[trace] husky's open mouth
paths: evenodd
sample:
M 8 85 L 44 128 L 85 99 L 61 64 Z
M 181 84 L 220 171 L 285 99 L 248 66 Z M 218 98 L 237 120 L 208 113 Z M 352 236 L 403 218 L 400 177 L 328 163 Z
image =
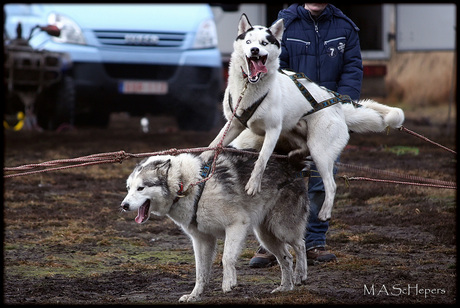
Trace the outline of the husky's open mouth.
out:
M 138 214 L 135 219 L 136 222 L 140 224 L 144 223 L 145 222 L 149 219 L 150 213 L 150 200 L 148 199 L 139 207 L 138 212 Z
M 260 78 L 262 73 L 267 73 L 267 69 L 265 65 L 265 64 L 267 60 L 267 56 L 263 56 L 258 56 L 246 57 L 248 70 L 248 78 L 249 82 L 254 83 L 258 82 Z

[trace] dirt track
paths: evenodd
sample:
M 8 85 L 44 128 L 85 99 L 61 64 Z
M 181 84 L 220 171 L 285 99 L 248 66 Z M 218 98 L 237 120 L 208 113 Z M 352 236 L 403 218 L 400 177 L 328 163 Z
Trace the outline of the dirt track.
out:
M 103 165 L 52 172 L 4 180 L 4 302 L 10 304 L 175 304 L 180 296 L 191 291 L 194 284 L 194 260 L 190 241 L 175 224 L 166 218 L 153 217 L 145 225 L 136 225 L 133 213 L 120 214 L 119 205 L 125 194 L 125 180 L 138 160 L 133 159 L 120 164 Z M 224 295 L 220 288 L 222 269 L 220 262 L 222 245 L 220 241 L 218 257 L 213 266 L 213 279 L 203 298 L 204 304 L 300 304 L 323 303 L 331 304 L 416 303 L 453 304 L 457 298 L 456 274 L 456 190 L 354 181 L 348 186 L 338 177 L 338 191 L 328 238 L 328 248 L 338 256 L 339 263 L 310 266 L 308 284 L 286 293 L 269 294 L 281 280 L 278 266 L 267 269 L 250 269 L 247 265 L 258 245 L 253 236 L 249 237 L 237 268 L 239 285 L 233 292 Z M 142 153 L 168 149 L 206 146 L 218 131 L 203 133 L 177 131 L 173 122 L 166 118 L 151 118 L 151 132 L 143 134 L 137 124 L 139 119 L 132 119 L 122 115 L 114 115 L 109 130 L 88 129 L 60 132 L 5 132 L 5 167 L 121 150 L 132 153 Z M 402 132 L 392 131 L 388 134 L 361 135 L 353 134 L 348 147 L 341 156 L 341 162 L 440 180 L 456 181 L 456 156 Z M 455 133 L 446 134 L 445 126 L 418 115 L 420 111 L 407 113 L 406 126 L 450 148 L 455 148 Z M 341 168 L 338 175 L 380 177 L 366 172 Z

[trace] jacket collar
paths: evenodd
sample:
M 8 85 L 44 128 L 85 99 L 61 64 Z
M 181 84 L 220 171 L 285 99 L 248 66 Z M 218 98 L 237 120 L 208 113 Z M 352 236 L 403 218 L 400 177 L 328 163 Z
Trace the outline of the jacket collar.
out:
M 331 19 L 333 10 L 331 7 L 331 4 L 328 4 L 321 14 L 318 17 L 314 18 L 308 10 L 304 8 L 304 5 L 298 5 L 297 8 L 297 15 L 298 17 L 311 23 L 316 22 L 323 21 Z
M 293 22 L 296 19 L 304 19 L 309 22 L 313 22 L 313 20 L 310 16 L 309 12 L 304 8 L 304 3 L 300 4 L 296 3 L 290 6 L 286 9 L 282 11 L 278 17 L 284 19 L 284 25 L 286 29 L 292 21 Z M 333 16 L 344 19 L 351 24 L 356 31 L 359 31 L 359 29 L 353 21 L 349 18 L 339 9 L 333 5 L 329 3 L 323 12 L 320 16 L 320 21 L 327 20 Z

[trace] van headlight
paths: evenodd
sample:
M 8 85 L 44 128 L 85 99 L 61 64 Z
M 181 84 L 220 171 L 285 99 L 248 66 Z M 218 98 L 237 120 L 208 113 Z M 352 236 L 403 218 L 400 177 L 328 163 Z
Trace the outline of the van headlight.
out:
M 82 44 L 82 45 L 86 44 L 82 31 L 78 24 L 68 17 L 57 13 L 51 13 L 48 18 L 48 23 L 57 26 L 61 31 L 60 37 L 52 37 L 51 39 L 56 42 L 62 43 L 75 44 Z
M 194 43 L 192 47 L 196 49 L 212 48 L 217 47 L 218 42 L 217 37 L 217 31 L 215 23 L 213 19 L 209 19 L 204 21 L 200 24 L 196 33 Z

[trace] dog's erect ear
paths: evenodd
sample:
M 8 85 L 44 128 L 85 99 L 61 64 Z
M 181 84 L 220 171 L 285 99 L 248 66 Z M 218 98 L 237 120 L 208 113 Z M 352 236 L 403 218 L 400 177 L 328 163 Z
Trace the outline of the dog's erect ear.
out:
M 282 19 L 280 19 L 274 23 L 269 29 L 278 41 L 281 41 L 284 30 L 284 20 Z
M 168 174 L 169 169 L 171 166 L 171 160 L 169 159 L 167 160 L 161 164 L 158 165 L 157 168 L 160 173 L 161 174 L 165 176 Z
M 245 13 L 244 15 L 244 12 L 240 18 L 240 19 L 238 27 L 238 35 L 240 35 L 245 32 L 252 28 L 252 26 L 249 21 Z

